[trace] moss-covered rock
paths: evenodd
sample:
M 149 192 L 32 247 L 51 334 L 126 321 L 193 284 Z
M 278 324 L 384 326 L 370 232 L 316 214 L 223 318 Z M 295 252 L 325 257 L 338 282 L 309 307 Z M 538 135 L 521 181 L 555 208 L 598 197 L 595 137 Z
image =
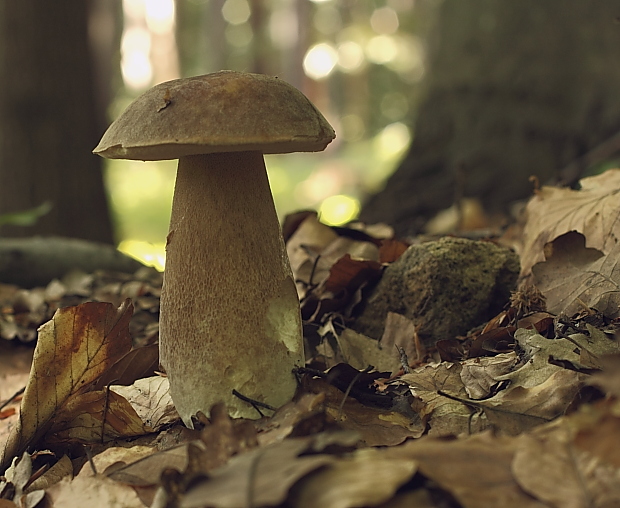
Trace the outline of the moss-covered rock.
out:
M 388 312 L 394 312 L 406 316 L 414 322 L 421 341 L 428 347 L 443 339 L 453 338 L 488 320 L 499 312 L 508 300 L 519 273 L 519 258 L 513 251 L 490 242 L 447 237 L 439 240 L 411 246 L 399 259 L 387 268 L 381 280 L 369 298 L 361 314 L 352 325 L 353 329 L 377 339 L 381 337 Z

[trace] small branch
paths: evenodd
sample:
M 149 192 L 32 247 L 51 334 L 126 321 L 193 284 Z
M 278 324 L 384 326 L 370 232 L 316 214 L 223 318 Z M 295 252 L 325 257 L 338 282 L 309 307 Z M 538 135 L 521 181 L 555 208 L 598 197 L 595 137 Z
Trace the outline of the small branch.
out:
M 90 448 L 91 447 L 85 446 L 84 449 L 86 455 L 92 471 L 95 476 L 99 475 L 98 474 L 97 469 L 94 463 L 93 458 L 92 452 Z
M 335 420 L 340 421 L 345 403 L 354 385 L 358 381 L 362 374 L 366 373 L 373 369 L 372 365 L 368 367 L 362 371 L 357 372 L 349 384 L 345 392 L 341 402 L 339 406 L 337 416 Z
M 18 397 L 24 393 L 26 387 L 25 386 L 19 390 L 12 395 L 11 397 L 1 404 L 0 405 L 0 411 L 3 409 Z
M 261 417 L 265 416 L 259 408 L 267 409 L 272 411 L 276 411 L 276 408 L 267 404 L 250 398 L 240 393 L 236 389 L 232 389 L 232 394 L 240 399 L 245 402 L 248 403 L 257 410 Z

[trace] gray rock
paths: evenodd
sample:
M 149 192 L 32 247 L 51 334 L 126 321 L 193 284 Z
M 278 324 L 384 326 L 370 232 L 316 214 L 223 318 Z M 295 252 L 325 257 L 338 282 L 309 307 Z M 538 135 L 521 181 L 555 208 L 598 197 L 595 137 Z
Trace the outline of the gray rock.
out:
M 382 278 L 368 300 L 361 314 L 351 326 L 354 330 L 377 339 L 381 338 L 388 312 L 394 312 L 405 316 L 415 323 L 421 342 L 426 346 L 433 346 L 438 340 L 453 338 L 483 323 L 498 313 L 506 303 L 516 283 L 519 272 L 519 258 L 513 251 L 489 242 L 448 237 L 438 240 L 411 246 L 398 260 L 386 268 Z

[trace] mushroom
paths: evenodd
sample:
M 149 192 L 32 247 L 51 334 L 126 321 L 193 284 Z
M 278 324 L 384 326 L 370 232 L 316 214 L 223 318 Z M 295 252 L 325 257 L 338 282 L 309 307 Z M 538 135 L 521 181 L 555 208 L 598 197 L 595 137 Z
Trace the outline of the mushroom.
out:
M 224 71 L 206 75 L 170 81 L 156 86 L 137 98 L 107 130 L 93 152 L 106 158 L 144 160 L 179 159 L 166 252 L 166 262 L 160 312 L 160 361 L 169 378 L 172 399 L 186 426 L 192 427 L 191 417 L 200 411 L 208 415 L 213 404 L 224 401 L 233 417 L 257 418 L 259 413 L 249 404 L 233 394 L 233 390 L 251 399 L 277 408 L 292 399 L 297 385 L 292 369 L 305 364 L 299 303 L 264 164 L 263 154 L 321 151 L 335 138 L 334 131 L 318 110 L 299 90 L 279 79 L 258 74 Z

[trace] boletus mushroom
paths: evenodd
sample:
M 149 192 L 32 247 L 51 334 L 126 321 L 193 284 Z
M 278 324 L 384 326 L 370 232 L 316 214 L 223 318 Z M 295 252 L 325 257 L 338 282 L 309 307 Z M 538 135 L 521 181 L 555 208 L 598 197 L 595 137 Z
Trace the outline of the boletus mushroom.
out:
M 186 425 L 192 426 L 191 417 L 200 411 L 208 415 L 212 405 L 223 400 L 233 417 L 257 418 L 259 413 L 248 403 L 233 395 L 233 391 L 276 408 L 291 400 L 297 385 L 292 369 L 305 363 L 298 298 L 268 182 L 263 154 L 321 151 L 335 138 L 333 129 L 317 109 L 298 89 L 279 79 L 255 74 L 225 71 L 212 74 L 170 81 L 156 86 L 137 98 L 108 129 L 93 152 L 107 158 L 143 160 L 179 159 L 166 252 L 166 261 L 160 313 L 160 362 L 169 377 L 172 400 Z

